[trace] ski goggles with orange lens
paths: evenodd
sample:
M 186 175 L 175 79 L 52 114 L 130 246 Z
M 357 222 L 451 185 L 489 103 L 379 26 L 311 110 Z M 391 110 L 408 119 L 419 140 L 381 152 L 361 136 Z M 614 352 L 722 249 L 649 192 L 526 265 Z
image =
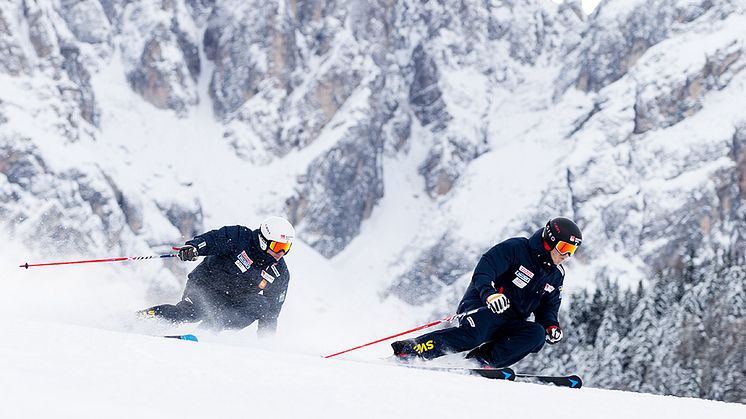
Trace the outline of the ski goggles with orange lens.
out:
M 268 241 L 268 248 L 274 252 L 279 253 L 280 251 L 284 251 L 286 255 L 289 251 L 292 244 L 293 243 L 287 242 L 289 243 L 285 243 L 274 241 Z
M 569 254 L 569 256 L 572 256 L 577 249 L 578 246 L 564 241 L 559 241 L 555 247 L 556 250 L 562 255 Z

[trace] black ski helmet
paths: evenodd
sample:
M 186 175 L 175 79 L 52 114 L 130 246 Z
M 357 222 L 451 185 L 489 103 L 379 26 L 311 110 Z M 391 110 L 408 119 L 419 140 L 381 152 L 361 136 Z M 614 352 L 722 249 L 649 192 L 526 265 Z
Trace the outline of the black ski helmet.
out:
M 549 220 L 543 230 L 542 235 L 545 250 L 550 251 L 556 247 L 559 242 L 564 242 L 576 246 L 580 246 L 582 239 L 582 235 L 580 229 L 574 222 L 569 219 L 561 217 L 557 217 Z

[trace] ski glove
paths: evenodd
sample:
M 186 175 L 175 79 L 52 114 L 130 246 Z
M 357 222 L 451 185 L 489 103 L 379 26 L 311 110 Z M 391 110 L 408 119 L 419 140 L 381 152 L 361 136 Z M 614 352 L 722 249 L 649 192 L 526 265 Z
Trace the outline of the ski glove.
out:
M 197 248 L 191 245 L 185 245 L 179 249 L 178 256 L 180 260 L 185 261 L 196 261 L 198 256 L 198 252 Z
M 555 326 L 550 326 L 546 328 L 546 341 L 550 344 L 554 344 L 560 341 L 563 336 L 563 332 L 559 326 L 553 325 Z
M 498 314 L 502 313 L 510 307 L 510 303 L 508 299 L 504 294 L 500 293 L 496 293 L 487 297 L 486 302 L 487 305 L 492 312 Z

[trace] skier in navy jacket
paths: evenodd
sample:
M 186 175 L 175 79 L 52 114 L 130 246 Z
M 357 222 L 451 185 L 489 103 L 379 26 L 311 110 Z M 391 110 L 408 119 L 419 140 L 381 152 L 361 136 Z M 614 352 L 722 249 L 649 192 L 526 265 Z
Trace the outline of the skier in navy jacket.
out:
M 393 342 L 392 347 L 396 356 L 406 360 L 417 358 L 431 359 L 450 353 L 468 351 L 467 357 L 475 359 L 482 364 L 498 368 L 514 364 L 530 353 L 539 352 L 545 341 L 553 345 L 561 340 L 563 334 L 558 321 L 558 311 L 560 307 L 564 270 L 560 265 L 573 254 L 582 241 L 581 231 L 574 222 L 566 218 L 554 218 L 529 238 L 515 237 L 499 243 L 486 252 L 477 264 L 470 284 L 457 309 L 459 315 L 485 306 L 489 308 L 459 319 L 458 326 L 429 333 L 410 340 Z M 534 322 L 527 320 L 533 312 Z
M 181 301 L 174 305 L 167 304 L 155 306 L 138 312 L 139 316 L 161 318 L 176 323 L 202 321 L 204 325 L 217 329 L 243 329 L 258 320 L 258 336 L 272 335 L 276 330 L 278 317 L 285 299 L 290 277 L 284 257 L 290 249 L 295 234 L 294 227 L 282 217 L 269 217 L 261 223 L 260 228 L 253 231 L 243 226 L 228 226 L 196 236 L 180 248 L 178 256 L 183 261 L 194 261 L 200 256 L 207 256 L 189 275 Z

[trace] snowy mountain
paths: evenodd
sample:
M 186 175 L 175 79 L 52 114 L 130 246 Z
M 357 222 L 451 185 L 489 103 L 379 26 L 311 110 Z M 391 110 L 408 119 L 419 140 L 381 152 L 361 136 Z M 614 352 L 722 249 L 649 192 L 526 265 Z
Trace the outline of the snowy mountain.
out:
M 746 319 L 743 188 L 745 170 L 746 6 L 738 0 L 605 0 L 588 16 L 577 1 L 520 0 L 445 2 L 428 1 L 266 2 L 235 0 L 15 0 L 0 2 L 0 210 L 6 245 L 1 288 L 5 314 L 116 330 L 127 329 L 132 310 L 179 297 L 189 264 L 156 261 L 18 271 L 23 262 L 160 254 L 200 231 L 235 224 L 255 225 L 267 214 L 287 215 L 298 227 L 300 242 L 287 258 L 294 279 L 281 322 L 281 336 L 303 336 L 318 345 L 352 345 L 452 313 L 480 253 L 507 237 L 530 234 L 554 215 L 572 216 L 584 231 L 584 247 L 569 265 L 563 316 L 568 341 L 525 361 L 525 366 L 550 371 L 576 369 L 605 387 L 744 402 Z M 643 380 L 628 380 L 643 371 Z

